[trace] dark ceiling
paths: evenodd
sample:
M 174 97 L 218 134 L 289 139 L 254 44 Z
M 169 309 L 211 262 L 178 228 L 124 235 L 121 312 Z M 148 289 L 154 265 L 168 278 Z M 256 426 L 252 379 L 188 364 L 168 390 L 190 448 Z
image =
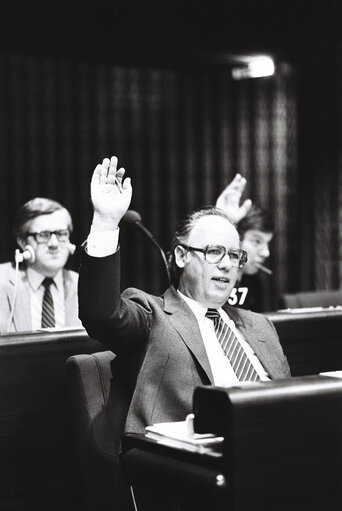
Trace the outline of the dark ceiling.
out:
M 341 40 L 338 1 L 317 2 L 249 0 L 222 1 L 210 0 L 184 1 L 103 0 L 83 2 L 76 0 L 63 1 L 23 2 L 13 0 L 9 2 L 1 2 L 0 31 L 0 51 L 21 52 L 67 58 L 76 58 L 121 64 L 184 61 L 199 54 L 206 54 L 215 60 L 215 56 L 255 52 L 272 53 L 294 63 L 302 54 L 318 45 L 334 45 Z

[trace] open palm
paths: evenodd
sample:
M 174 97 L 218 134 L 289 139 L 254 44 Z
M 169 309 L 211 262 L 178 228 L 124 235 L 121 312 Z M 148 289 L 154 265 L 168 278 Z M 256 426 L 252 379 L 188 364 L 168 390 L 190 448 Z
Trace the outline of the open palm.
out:
M 132 190 L 129 177 L 123 181 L 125 170 L 124 168 L 117 169 L 118 158 L 113 155 L 111 159 L 105 158 L 102 163 L 97 165 L 93 173 L 91 184 L 91 195 L 94 211 L 102 217 L 107 217 L 119 222 L 128 209 L 132 195 Z
M 224 189 L 217 199 L 216 206 L 224 210 L 227 214 L 232 222 L 236 224 L 246 215 L 252 204 L 252 201 L 249 199 L 245 200 L 240 206 L 241 197 L 245 187 L 246 183 L 246 179 L 239 174 L 237 174 L 228 186 Z

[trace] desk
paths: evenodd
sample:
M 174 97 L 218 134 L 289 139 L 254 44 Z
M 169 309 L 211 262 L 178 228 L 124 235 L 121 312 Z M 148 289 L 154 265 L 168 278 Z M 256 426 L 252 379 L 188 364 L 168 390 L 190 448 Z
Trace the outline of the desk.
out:
M 264 314 L 274 323 L 284 351 L 287 356 L 293 376 L 307 375 L 330 371 L 342 370 L 342 310 L 335 308 L 318 309 L 311 311 L 299 310 L 296 312 L 287 310 Z
M 140 435 L 126 435 L 123 444 L 124 451 L 122 462 L 126 475 L 131 483 L 152 491 L 159 490 L 162 498 L 173 493 L 181 500 L 191 494 L 199 497 L 193 509 L 208 511 L 217 510 L 236 511 L 263 511 L 269 509 L 273 511 L 318 511 L 338 509 L 342 501 L 342 380 L 325 376 L 308 376 L 272 382 L 243 385 L 230 388 L 209 387 L 198 387 L 194 394 L 195 430 L 200 433 L 211 432 L 224 437 L 223 457 L 216 459 L 163 446 Z M 204 498 L 207 493 L 211 504 Z
M 127 434 L 123 441 L 123 449 L 125 453 L 122 459 L 123 469 L 134 488 L 150 488 L 154 496 L 153 500 L 156 504 L 149 503 L 149 510 L 164 510 L 166 503 L 174 499 L 178 495 L 186 510 L 191 509 L 199 511 L 222 511 L 226 510 L 227 492 L 227 481 L 223 474 L 224 466 L 223 454 L 220 458 L 171 447 L 161 444 L 140 434 Z

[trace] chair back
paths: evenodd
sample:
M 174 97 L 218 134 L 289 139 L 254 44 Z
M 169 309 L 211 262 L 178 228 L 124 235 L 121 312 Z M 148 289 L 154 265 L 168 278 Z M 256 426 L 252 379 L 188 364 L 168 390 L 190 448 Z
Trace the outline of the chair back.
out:
M 128 488 L 122 489 L 127 485 L 122 481 L 118 468 L 118 458 L 125 420 L 127 415 L 127 407 L 120 384 L 114 376 L 116 357 L 111 351 L 105 351 L 88 355 L 84 354 L 74 355 L 67 360 L 67 370 L 75 439 L 79 455 L 80 467 L 84 484 L 85 502 L 89 511 L 114 511 L 129 508 Z

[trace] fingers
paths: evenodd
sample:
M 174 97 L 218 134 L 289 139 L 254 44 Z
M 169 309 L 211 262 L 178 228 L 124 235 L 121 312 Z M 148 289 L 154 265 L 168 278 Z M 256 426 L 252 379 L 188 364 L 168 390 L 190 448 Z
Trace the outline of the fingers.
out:
M 240 208 L 241 212 L 243 212 L 243 216 L 245 216 L 248 212 L 250 209 L 252 205 L 252 201 L 250 199 L 246 199 L 248 200 L 245 200 L 243 204 L 242 204 Z
M 95 169 L 92 178 L 92 182 L 95 184 L 109 184 L 113 185 L 116 183 L 121 192 L 121 184 L 125 170 L 123 167 L 118 170 L 117 171 L 118 159 L 115 155 L 110 158 L 104 158 L 101 164 L 98 164 Z
M 232 191 L 233 190 L 240 192 L 242 194 L 247 182 L 246 178 L 245 178 L 238 173 L 237 173 L 230 184 L 226 187 L 229 188 L 230 186 Z
M 132 188 L 131 182 L 131 178 L 127 177 L 123 182 L 122 188 L 124 189 L 122 190 L 127 190 L 131 192 Z

